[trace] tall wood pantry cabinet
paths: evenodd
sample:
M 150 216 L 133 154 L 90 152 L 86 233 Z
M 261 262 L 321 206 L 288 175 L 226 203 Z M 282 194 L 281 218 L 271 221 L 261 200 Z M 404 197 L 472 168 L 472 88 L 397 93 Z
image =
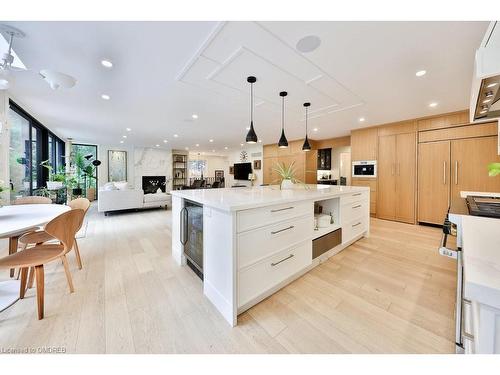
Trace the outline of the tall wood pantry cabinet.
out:
M 415 164 L 416 156 L 416 133 L 406 133 L 404 134 L 388 135 L 379 137 L 378 150 L 378 187 L 377 210 L 377 217 L 384 219 L 395 220 L 410 223 L 415 223 L 415 190 L 416 168 Z
M 500 157 L 497 153 L 498 149 L 497 136 L 481 137 L 440 141 L 434 142 L 420 143 L 418 147 L 418 221 L 427 223 L 442 224 L 449 206 L 450 200 L 460 197 L 460 191 L 500 192 L 500 177 L 489 177 L 487 167 L 489 163 L 500 162 Z

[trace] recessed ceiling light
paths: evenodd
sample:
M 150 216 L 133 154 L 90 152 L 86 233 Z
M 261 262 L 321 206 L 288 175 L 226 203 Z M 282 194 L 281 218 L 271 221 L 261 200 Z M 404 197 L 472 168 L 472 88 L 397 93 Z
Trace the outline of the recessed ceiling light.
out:
M 122 140 L 119 142 L 122 144 L 125 142 Z
M 167 143 L 169 141 L 167 140 L 163 140 L 164 143 Z
M 321 39 L 318 36 L 314 35 L 310 35 L 302 38 L 297 42 L 296 47 L 297 50 L 303 53 L 306 53 L 311 52 L 315 50 L 319 47 L 321 43 Z
M 212 143 L 215 141 L 212 139 L 210 139 L 209 142 Z
M 110 100 L 110 96 L 106 94 L 102 94 L 101 97 L 103 100 Z
M 178 138 L 178 135 L 176 134 L 173 135 L 174 138 Z
M 199 147 L 199 144 L 196 144 L 196 147 Z
M 229 148 L 226 146 L 223 148 L 226 150 Z
M 495 82 L 491 83 L 487 85 L 487 88 L 491 88 L 499 84 L 497 83 L 499 82 Z
M 160 145 L 158 144 L 156 144 L 156 147 L 160 147 Z
M 362 116 L 360 119 L 359 117 L 359 122 L 364 122 L 365 120 L 364 116 L 363 118 Z
M 189 150 L 189 147 L 185 147 L 185 150 Z
M 250 131 L 250 127 L 246 127 L 247 132 L 249 129 Z
M 320 129 L 317 128 L 313 128 L 313 131 L 316 132 Z
M 105 67 L 107 68 L 111 68 L 113 65 L 113 63 L 111 61 L 107 60 L 101 60 L 101 64 Z
M 420 70 L 415 73 L 415 74 L 417 77 L 421 77 L 425 75 L 426 74 L 426 70 Z
M 132 129 L 127 127 L 126 130 L 126 131 L 130 132 Z
M 491 102 L 491 99 L 487 99 L 483 100 L 483 103 L 487 103 Z
M 429 105 L 429 107 L 433 108 L 437 106 L 439 104 L 436 102 L 431 102 Z
M 240 145 L 242 148 L 244 144 L 242 143 L 240 143 Z
M 198 115 L 197 114 L 193 114 L 192 117 L 194 119 L 198 119 Z
M 127 138 L 127 135 L 124 135 L 121 137 L 126 138 Z

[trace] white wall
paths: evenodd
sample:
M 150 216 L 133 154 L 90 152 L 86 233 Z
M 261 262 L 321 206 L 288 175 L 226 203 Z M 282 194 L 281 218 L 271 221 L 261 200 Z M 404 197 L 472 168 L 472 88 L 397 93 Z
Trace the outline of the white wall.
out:
M 229 167 L 236 163 L 241 163 L 240 156 L 242 150 L 246 151 L 248 155 L 247 161 L 252 163 L 252 169 L 253 167 L 253 160 L 261 160 L 261 169 L 252 171 L 256 174 L 256 179 L 253 183 L 254 186 L 257 186 L 263 183 L 263 172 L 262 168 L 263 154 L 263 146 L 259 144 L 251 145 L 246 144 L 238 150 L 236 150 L 228 154 Z M 226 187 L 229 187 L 234 184 L 250 186 L 252 182 L 248 181 L 235 181 L 232 175 L 227 175 L 230 177 L 226 179 Z

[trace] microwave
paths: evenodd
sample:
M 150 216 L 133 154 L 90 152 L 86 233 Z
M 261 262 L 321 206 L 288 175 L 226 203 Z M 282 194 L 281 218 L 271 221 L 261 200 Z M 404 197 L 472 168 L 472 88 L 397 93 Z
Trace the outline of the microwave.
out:
M 377 161 L 375 160 L 371 160 L 369 161 L 356 161 L 352 162 L 352 177 L 377 178 Z

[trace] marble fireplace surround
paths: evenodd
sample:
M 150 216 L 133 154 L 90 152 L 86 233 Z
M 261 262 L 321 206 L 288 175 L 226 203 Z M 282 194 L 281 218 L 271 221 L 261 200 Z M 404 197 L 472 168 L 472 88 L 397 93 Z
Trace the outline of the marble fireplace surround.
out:
M 172 155 L 170 150 L 166 150 L 151 148 L 134 148 L 133 154 L 134 166 L 134 185 L 136 189 L 142 189 L 143 183 L 143 176 L 166 176 L 166 184 L 165 188 L 167 192 L 171 190 Z

